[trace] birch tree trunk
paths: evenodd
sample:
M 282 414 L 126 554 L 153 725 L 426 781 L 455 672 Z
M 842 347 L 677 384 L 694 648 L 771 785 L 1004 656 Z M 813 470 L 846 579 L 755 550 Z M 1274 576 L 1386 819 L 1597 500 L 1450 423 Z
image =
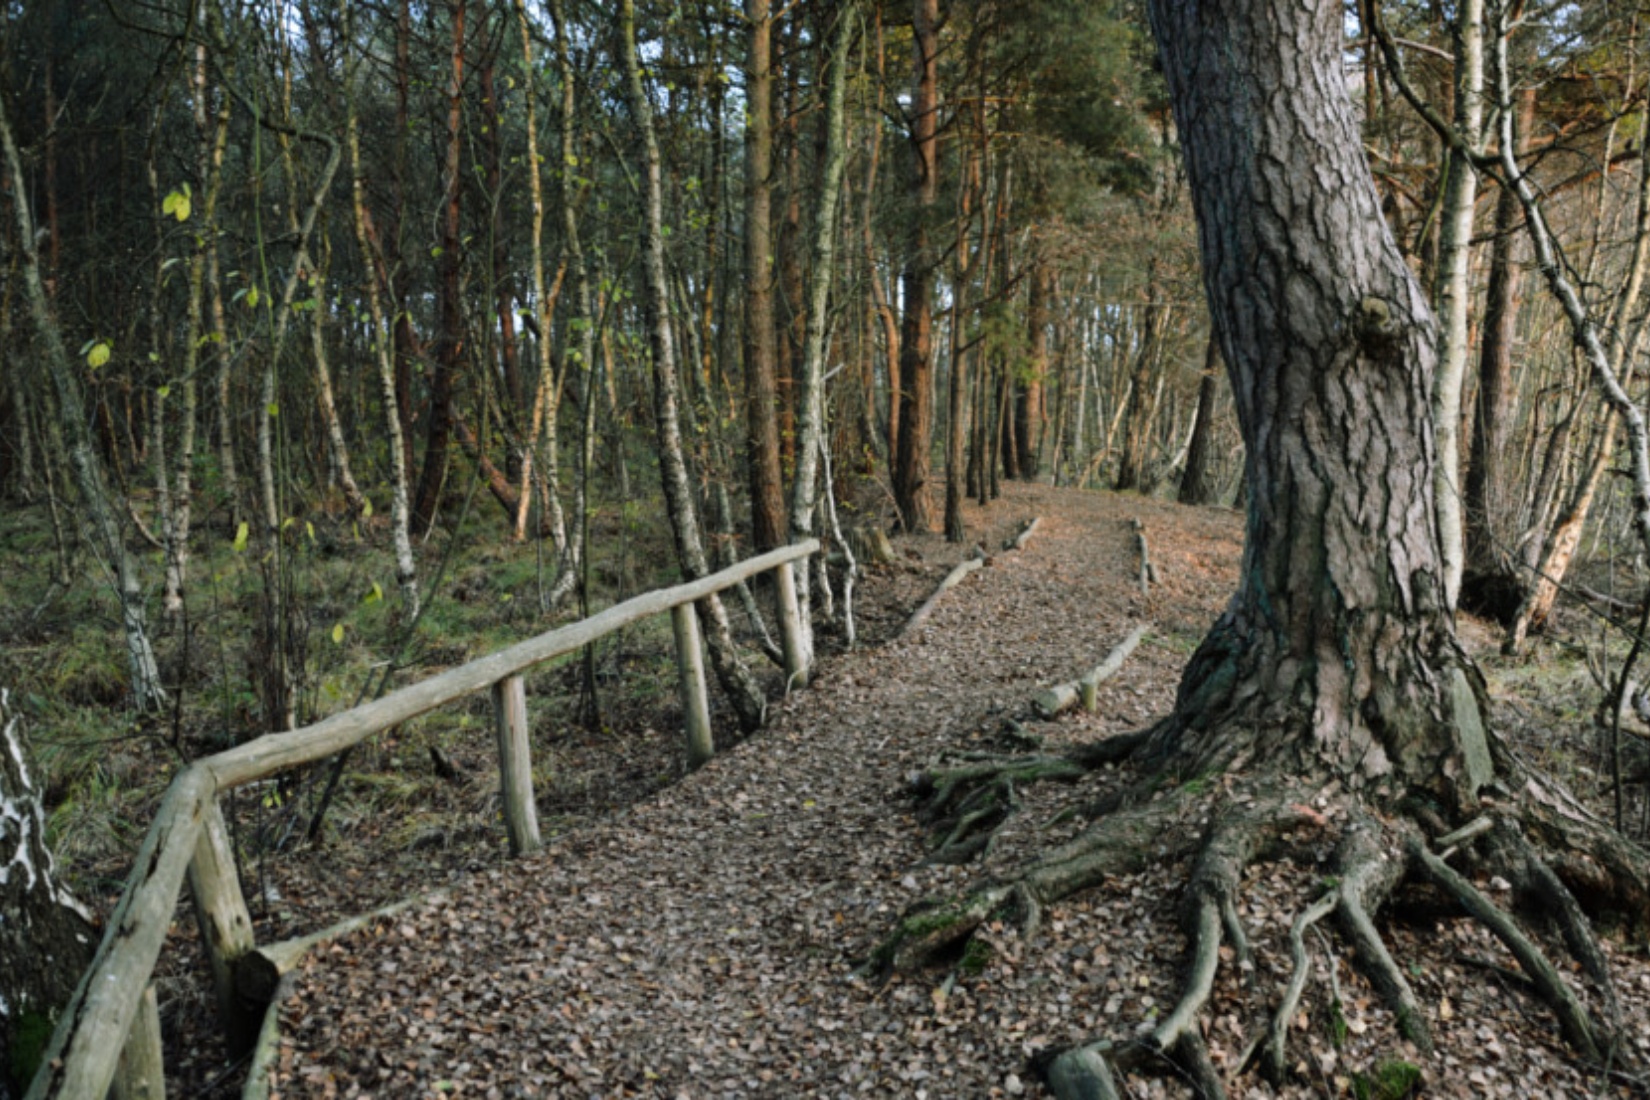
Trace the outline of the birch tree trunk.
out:
M 5 689 L 0 689 L 0 869 L 0 957 L 7 961 L 0 969 L 0 1098 L 22 1096 L 36 1068 L 58 1011 L 68 1003 L 79 978 L 91 961 L 99 938 L 89 912 L 58 882 L 52 856 L 45 843 L 46 820 L 30 769 L 22 729 Z M 22 1080 L 13 1079 L 14 1068 L 23 1070 Z
M 349 147 L 353 225 L 363 264 L 371 325 L 371 345 L 377 362 L 380 400 L 386 433 L 392 479 L 391 525 L 398 587 L 401 594 L 404 619 L 409 623 L 417 617 L 420 605 L 416 565 L 411 542 L 407 451 L 399 404 L 391 327 L 386 322 L 383 300 L 389 286 L 381 286 L 380 265 L 375 263 L 366 204 L 364 171 L 360 148 L 359 127 L 354 82 L 360 59 L 345 56 L 344 96 L 346 115 L 346 140 Z M 338 11 L 344 42 L 351 42 L 350 21 L 351 0 L 338 0 Z
M 1442 346 L 1435 384 L 1433 413 L 1439 448 L 1435 493 L 1442 550 L 1446 599 L 1452 610 L 1458 601 L 1465 560 L 1460 436 L 1463 388 L 1470 345 L 1469 318 L 1472 302 L 1470 279 L 1472 234 L 1477 188 L 1476 170 L 1467 153 L 1450 149 L 1445 160 L 1447 177 L 1444 189 L 1438 277 L 1435 299 L 1442 329 Z M 1458 139 L 1474 152 L 1481 147 L 1483 124 L 1483 0 L 1462 0 L 1457 9 L 1454 102 L 1454 127 Z
M 642 143 L 644 224 L 643 229 L 644 321 L 651 353 L 654 381 L 654 408 L 661 475 L 666 508 L 681 569 L 688 579 L 698 579 L 709 572 L 699 530 L 695 498 L 683 450 L 679 408 L 679 381 L 670 309 L 670 289 L 665 265 L 661 155 L 636 49 L 635 0 L 621 0 L 618 20 L 620 59 L 625 76 L 628 107 Z M 760 727 L 765 719 L 766 701 L 757 682 L 739 657 L 721 600 L 713 595 L 695 604 L 715 674 L 735 709 L 741 728 L 751 732 Z
M 830 290 L 836 274 L 837 229 L 846 159 L 846 86 L 857 3 L 848 0 L 836 10 L 836 22 L 825 64 L 824 160 L 815 205 L 802 364 L 799 434 L 790 519 L 794 539 L 813 538 L 819 495 L 820 468 L 829 444 L 825 412 L 825 366 Z M 812 571 L 804 565 L 795 571 L 804 668 L 813 664 L 812 597 Z
M 0 105 L 0 139 L 11 184 L 25 292 L 45 363 L 57 392 L 59 416 L 68 447 L 70 463 L 85 508 L 93 542 L 104 555 L 115 577 L 128 658 L 133 706 L 141 711 L 159 708 L 167 699 L 147 629 L 142 587 L 136 562 L 126 548 L 116 509 L 89 431 L 83 395 L 49 304 L 41 276 L 37 239 L 26 196 L 30 193 L 7 115 Z

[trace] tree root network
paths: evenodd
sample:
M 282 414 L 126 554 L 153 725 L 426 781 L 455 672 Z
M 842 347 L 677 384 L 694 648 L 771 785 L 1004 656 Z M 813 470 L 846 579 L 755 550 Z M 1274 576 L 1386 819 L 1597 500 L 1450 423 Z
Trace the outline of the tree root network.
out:
M 1224 1098 L 1227 1083 L 1211 1060 L 1200 1029 L 1226 949 L 1246 972 L 1250 950 L 1237 905 L 1247 868 L 1288 854 L 1287 836 L 1305 825 L 1334 832 L 1334 874 L 1324 892 L 1295 915 L 1289 933 L 1290 977 L 1281 997 L 1244 1047 L 1235 1072 L 1256 1068 L 1275 1084 L 1289 1077 L 1288 1035 L 1313 972 L 1309 932 L 1321 937 L 1325 954 L 1334 950 L 1318 926 L 1334 915 L 1344 949 L 1395 1017 L 1398 1033 L 1425 1053 L 1432 1046 L 1427 1014 L 1376 921 L 1400 889 L 1425 882 L 1498 938 L 1515 960 L 1525 988 L 1549 1009 L 1575 1056 L 1596 1067 L 1623 1067 L 1619 1011 L 1607 961 L 1587 914 L 1611 911 L 1581 902 L 1568 880 L 1578 882 L 1593 903 L 1614 875 L 1614 909 L 1627 915 L 1649 879 L 1645 857 L 1590 821 L 1563 830 L 1548 801 L 1526 814 L 1520 802 L 1497 806 L 1475 821 L 1428 841 L 1426 827 L 1441 824 L 1436 812 L 1376 814 L 1347 794 L 1326 798 L 1309 784 L 1263 777 L 1228 776 L 1166 790 L 1155 775 L 1106 800 L 1087 831 L 1036 858 L 1011 878 L 986 881 L 960 897 L 922 902 L 910 909 L 868 960 L 865 971 L 885 976 L 965 960 L 973 937 L 988 921 L 1012 920 L 1029 939 L 1046 907 L 1114 877 L 1190 860 L 1180 919 L 1187 946 L 1178 1001 L 1145 1035 L 1121 1041 L 1104 1037 L 1039 1059 L 1035 1068 L 1060 1100 L 1103 1100 L 1120 1095 L 1117 1074 L 1171 1067 L 1204 1097 Z M 932 836 L 930 862 L 963 863 L 985 851 L 1000 825 L 1021 806 L 1017 792 L 1033 782 L 1081 780 L 1098 762 L 1119 759 L 1146 739 L 1139 734 L 1069 755 L 994 756 L 973 753 L 914 780 Z M 1532 915 L 1554 924 L 1604 1010 L 1600 1020 L 1524 927 Z M 1504 909 L 1474 883 L 1495 877 L 1513 883 L 1517 913 Z M 1546 844 L 1533 843 L 1520 825 L 1527 820 Z M 1332 1009 L 1341 1011 L 1337 985 Z

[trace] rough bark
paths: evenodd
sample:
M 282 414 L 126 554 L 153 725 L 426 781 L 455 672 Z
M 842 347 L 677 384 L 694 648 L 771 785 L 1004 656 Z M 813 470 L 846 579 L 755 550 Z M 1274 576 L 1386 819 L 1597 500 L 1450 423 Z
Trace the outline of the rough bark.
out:
M 422 536 L 436 521 L 447 473 L 455 390 L 464 359 L 464 328 L 460 279 L 461 235 L 463 81 L 465 64 L 465 17 L 468 0 L 449 0 L 451 35 L 446 144 L 442 178 L 443 195 L 437 240 L 438 292 L 438 325 L 424 459 L 412 507 L 412 532 Z
M 928 221 L 938 193 L 938 0 L 913 0 L 914 68 L 909 138 L 912 154 L 910 184 L 913 206 L 901 276 L 903 304 L 899 359 L 900 398 L 897 446 L 893 482 L 901 522 L 907 531 L 927 531 L 933 526 L 932 506 L 929 488 L 932 421 L 932 347 L 934 268 Z
M 774 548 L 785 541 L 785 517 L 779 443 L 777 371 L 778 345 L 774 306 L 775 282 L 771 202 L 774 167 L 772 38 L 773 20 L 767 0 L 745 0 L 745 18 L 747 22 L 744 228 L 745 238 L 744 346 L 748 462 L 753 540 L 758 552 Z
M 1040 253 L 1033 259 L 1027 303 L 1029 362 L 1024 377 L 1018 378 L 1015 400 L 1015 432 L 1018 476 L 1025 480 L 1035 480 L 1040 472 L 1042 429 L 1045 420 L 1044 397 L 1049 358 L 1048 343 L 1049 316 L 1048 305 L 1053 275 L 1047 260 Z
M 1153 0 L 1150 6 L 1185 155 L 1198 220 L 1206 289 L 1243 429 L 1250 494 L 1242 587 L 1185 670 L 1174 717 L 1158 727 L 1153 750 L 1203 767 L 1230 764 L 1237 756 L 1332 775 L 1349 788 L 1394 796 L 1419 788 L 1447 806 L 1466 808 L 1493 774 L 1467 660 L 1456 645 L 1447 601 L 1434 503 L 1436 452 L 1430 417 L 1438 338 L 1426 301 L 1382 217 L 1341 71 L 1341 6 L 1257 0 L 1211 7 L 1180 0 Z

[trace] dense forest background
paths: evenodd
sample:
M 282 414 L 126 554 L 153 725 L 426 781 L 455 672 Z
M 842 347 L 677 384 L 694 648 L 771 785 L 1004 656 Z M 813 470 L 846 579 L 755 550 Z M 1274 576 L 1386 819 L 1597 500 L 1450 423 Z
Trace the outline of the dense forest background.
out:
M 1153 49 L 1134 6 L 1035 0 L 899 7 L 869 2 L 650 6 L 393 3 L 16 4 L 5 9 L 5 277 L 0 302 L 0 479 L 17 566 L 7 628 L 24 645 L 6 671 L 36 709 L 130 701 L 141 730 L 233 740 L 302 723 L 363 688 L 323 674 L 330 650 L 359 642 L 388 666 L 441 631 L 421 616 L 457 563 L 532 545 L 532 596 L 496 610 L 517 626 L 565 614 L 807 534 L 879 527 L 962 535 L 962 508 L 1016 477 L 1241 505 L 1242 445 L 1202 301 L 1194 231 Z M 1457 377 L 1449 493 L 1464 524 L 1463 605 L 1502 621 L 1514 646 L 1543 623 L 1584 535 L 1596 551 L 1628 524 L 1625 479 L 1614 476 L 1619 431 L 1557 306 L 1532 279 L 1519 202 L 1462 158 L 1495 143 L 1479 90 L 1469 111 L 1454 12 L 1431 4 L 1348 11 L 1345 62 L 1389 224 L 1438 304 Z M 1630 386 L 1645 322 L 1644 70 L 1639 15 L 1630 5 L 1528 6 L 1514 36 L 1518 146 L 1560 239 L 1561 257 Z M 609 558 L 647 529 L 676 565 L 646 575 Z M 760 706 L 739 704 L 737 653 L 722 652 L 716 669 L 748 728 Z
M 434 666 L 806 535 L 829 543 L 801 593 L 820 646 L 853 639 L 845 581 L 886 530 L 963 537 L 965 512 L 1017 478 L 1242 507 L 1246 481 L 1239 428 L 1205 309 L 1196 233 L 1156 53 L 1137 4 L 1060 0 L 823 0 L 610 4 L 564 0 L 16 1 L 0 5 L 0 495 L 1 676 L 42 760 L 55 842 L 89 868 L 123 851 L 136 835 L 118 810 L 171 762 L 313 721 Z M 1348 6 L 1344 62 L 1388 224 L 1439 313 L 1444 351 L 1436 418 L 1460 605 L 1495 622 L 1515 650 L 1545 626 L 1577 556 L 1610 562 L 1573 589 L 1607 617 L 1638 613 L 1643 557 L 1609 554 L 1635 520 L 1618 410 L 1604 401 L 1568 316 L 1535 273 L 1523 206 L 1487 165 L 1511 134 L 1580 299 L 1629 395 L 1640 398 L 1650 211 L 1643 14 L 1630 3 L 1521 3 L 1510 39 L 1514 116 L 1504 129 L 1454 5 L 1402 2 Z M 741 592 L 739 617 L 702 609 L 724 705 L 745 730 L 763 721 L 762 649 L 775 656 L 762 590 Z M 582 660 L 564 685 L 579 717 L 598 729 L 627 655 L 622 647 Z M 315 830 L 337 776 L 304 793 Z M 426 747 L 439 773 L 449 752 L 433 732 Z

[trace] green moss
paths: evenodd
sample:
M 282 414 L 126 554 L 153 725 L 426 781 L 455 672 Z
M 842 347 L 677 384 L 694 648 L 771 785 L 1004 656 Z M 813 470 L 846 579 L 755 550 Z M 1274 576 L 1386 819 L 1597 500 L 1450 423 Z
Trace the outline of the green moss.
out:
M 54 1027 L 54 1022 L 50 1016 L 25 1009 L 18 1020 L 9 1051 L 9 1073 L 21 1092 L 25 1090 L 39 1068 Z
M 1352 1074 L 1352 1085 L 1354 1096 L 1359 1100 L 1403 1100 L 1416 1092 L 1422 1080 L 1422 1072 L 1420 1068 L 1410 1063 L 1394 1059 L 1379 1064 L 1370 1073 L 1356 1072 Z
M 976 937 L 970 939 L 957 966 L 961 973 L 969 977 L 975 977 L 982 973 L 990 963 L 994 955 L 992 947 L 984 941 Z

